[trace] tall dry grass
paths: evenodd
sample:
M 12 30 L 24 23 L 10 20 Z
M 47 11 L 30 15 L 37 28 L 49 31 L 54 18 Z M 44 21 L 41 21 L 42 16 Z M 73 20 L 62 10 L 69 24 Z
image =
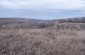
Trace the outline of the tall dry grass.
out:
M 48 29 L 1 29 L 0 32 L 0 55 L 85 55 L 85 34 L 84 36 L 85 31 L 83 30 L 77 30 L 79 31 L 75 30 L 77 31 L 71 30 L 64 30 Z

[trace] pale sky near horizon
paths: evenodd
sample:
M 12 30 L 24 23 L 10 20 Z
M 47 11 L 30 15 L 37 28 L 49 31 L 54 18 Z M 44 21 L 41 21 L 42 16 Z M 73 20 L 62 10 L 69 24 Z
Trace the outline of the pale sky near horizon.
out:
M 80 17 L 85 16 L 85 0 L 0 0 L 0 17 L 16 17 L 27 18 L 42 19 L 52 19 L 63 18 L 76 17 Z

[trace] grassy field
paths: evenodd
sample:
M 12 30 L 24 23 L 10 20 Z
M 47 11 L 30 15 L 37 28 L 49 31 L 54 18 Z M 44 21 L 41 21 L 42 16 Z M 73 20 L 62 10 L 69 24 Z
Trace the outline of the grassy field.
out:
M 72 29 L 68 29 L 69 28 L 69 25 L 67 25 L 67 28 L 65 29 L 66 26 L 65 25 L 67 24 L 64 24 L 65 27 L 62 26 L 63 24 L 58 25 L 58 27 L 54 27 L 54 28 L 44 28 L 44 29 L 12 29 L 11 27 L 10 29 L 0 29 L 0 55 L 85 55 L 85 30 L 84 29 L 79 30 L 79 29 L 74 29 L 73 27 Z M 62 27 L 61 29 L 58 29 L 58 28 Z M 74 25 L 75 26 L 75 25 Z

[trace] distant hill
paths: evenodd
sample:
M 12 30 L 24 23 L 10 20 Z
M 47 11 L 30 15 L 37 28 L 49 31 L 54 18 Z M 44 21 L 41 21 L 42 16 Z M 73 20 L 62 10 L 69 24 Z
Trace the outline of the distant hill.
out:
M 31 28 L 45 28 L 49 26 L 53 26 L 54 22 L 50 20 L 43 20 L 33 19 L 21 18 L 0 18 L 0 28 L 10 28 L 8 27 L 15 28 L 26 28 L 24 29 L 28 28 L 26 29 Z
M 62 23 L 65 22 L 77 23 L 85 23 L 85 17 L 78 17 L 74 18 L 70 18 L 62 19 L 58 19 L 58 21 Z
M 0 18 L 0 26 L 1 30 L 3 28 L 20 28 L 27 29 L 34 28 L 38 29 L 39 28 L 43 28 L 54 27 L 56 23 L 56 25 L 59 23 L 85 23 L 85 17 L 79 17 L 77 18 L 70 18 L 62 19 L 48 20 L 43 20 L 35 19 L 21 18 Z

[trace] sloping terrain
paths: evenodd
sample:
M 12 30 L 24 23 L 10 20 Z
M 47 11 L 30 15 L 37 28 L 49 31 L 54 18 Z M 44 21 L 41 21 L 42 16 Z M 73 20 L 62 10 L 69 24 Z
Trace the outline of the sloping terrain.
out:
M 54 30 L 55 28 L 59 30 L 59 29 L 63 29 L 70 30 L 68 29 L 73 30 L 85 30 L 85 23 L 58 23 L 57 25 L 57 22 L 54 26 Z
M 6 29 L 12 28 L 14 28 L 17 29 L 15 28 L 20 29 L 18 28 L 27 29 L 38 29 L 43 28 L 54 27 L 55 25 L 54 24 L 58 23 L 56 24 L 61 23 L 85 23 L 85 17 L 81 17 L 77 18 L 72 18 L 62 19 L 48 20 L 40 20 L 36 19 L 24 18 L 0 18 L 0 29 L 6 28 L 4 29 L 8 28 Z
M 63 30 L 49 29 L 29 29 L 31 30 L 25 29 L 6 29 L 4 30 L 0 30 L 0 55 L 85 55 L 85 31 L 83 30 L 65 30 L 67 29 Z
M 17 29 L 16 28 L 28 29 L 31 29 L 36 28 L 34 29 L 43 28 L 48 28 L 46 27 L 53 26 L 54 25 L 54 21 L 50 20 L 41 20 L 33 19 L 19 18 L 0 18 L 0 29 L 4 29 L 2 28 L 6 29 L 13 28 Z
M 2 23 L 0 19 L 0 23 L 1 25 L 0 28 L 1 28 L 0 31 L 0 55 L 85 55 L 85 23 L 80 21 L 80 22 L 75 21 L 77 20 L 70 21 L 70 22 L 66 20 L 63 23 L 63 20 L 57 20 L 53 22 L 53 20 L 51 21 L 49 22 L 51 23 L 43 21 L 43 23 L 41 23 L 37 21 L 38 28 L 26 28 L 26 27 L 28 23 L 29 24 L 33 27 L 35 26 L 29 23 L 32 23 L 30 22 L 29 21 L 25 19 L 24 22 L 21 18 L 21 20 L 17 20 L 17 22 L 15 18 L 15 20 L 11 20 L 10 18 L 10 22 L 8 19 L 8 23 L 6 19 L 4 21 L 2 18 L 3 22 Z M 21 28 L 22 26 L 23 25 L 19 26 L 19 28 L 14 28 L 16 27 L 12 24 L 18 25 L 21 24 L 26 25 L 26 26 L 23 26 L 25 28 Z M 7 28 L 1 27 L 5 25 L 5 27 L 9 27 Z M 53 26 L 48 26 L 48 24 L 51 25 Z M 31 21 L 35 24 L 37 24 L 33 22 L 35 21 Z M 46 27 L 42 27 L 45 25 L 46 25 Z M 12 27 L 9 25 L 13 25 Z M 73 22 L 74 21 L 76 22 Z

